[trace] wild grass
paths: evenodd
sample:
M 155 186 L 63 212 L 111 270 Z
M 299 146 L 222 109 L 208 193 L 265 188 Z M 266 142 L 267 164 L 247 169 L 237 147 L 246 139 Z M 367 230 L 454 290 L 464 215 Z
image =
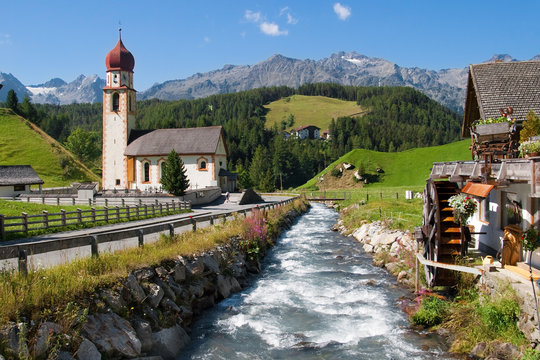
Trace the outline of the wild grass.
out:
M 14 114 L 9 109 L 0 109 L 0 149 L 0 164 L 7 165 L 31 165 L 44 182 L 45 187 L 69 186 L 72 181 L 100 181 L 99 177 L 77 160 L 64 147 L 33 124 Z
M 402 152 L 379 152 L 362 149 L 355 149 L 341 157 L 299 188 L 313 190 L 322 189 L 318 179 L 323 175 L 328 174 L 339 164 L 346 162 L 354 165 L 356 169 L 363 169 L 362 173 L 378 176 L 378 181 L 366 185 L 359 183 L 357 187 L 369 192 L 390 187 L 411 187 L 416 188 L 425 186 L 425 181 L 429 176 L 433 162 L 464 160 L 472 159 L 469 149 L 470 140 L 464 140 L 445 145 L 407 150 Z M 382 173 L 376 172 L 377 168 L 382 169 Z
M 276 123 L 279 130 L 281 127 L 281 120 L 286 121 L 291 113 L 294 117 L 294 125 L 285 127 L 289 132 L 292 128 L 296 128 L 305 125 L 314 125 L 318 127 L 323 131 L 329 128 L 332 118 L 336 119 L 343 116 L 361 116 L 366 111 L 354 101 L 347 101 L 320 96 L 291 95 L 292 96 L 275 101 L 265 106 L 269 111 L 266 116 L 265 128 L 272 128 Z
M 35 203 L 29 203 L 21 201 L 17 201 L 5 200 L 0 199 L 0 214 L 3 214 L 5 216 L 20 216 L 22 212 L 24 212 L 30 215 L 37 214 L 42 214 L 44 209 L 50 213 L 60 213 L 61 209 L 68 211 L 76 211 L 78 207 L 83 210 L 89 210 L 92 208 L 87 205 L 51 205 Z M 96 207 L 97 209 L 102 207 Z
M 71 302 L 79 302 L 84 307 L 91 303 L 93 294 L 99 289 L 117 283 L 135 269 L 151 265 L 156 265 L 179 256 L 187 256 L 203 252 L 227 241 L 233 237 L 242 233 L 242 217 L 226 222 L 192 232 L 187 232 L 176 235 L 172 238 L 168 236 L 161 236 L 158 242 L 146 245 L 142 248 L 133 248 L 111 253 L 100 254 L 98 258 L 86 258 L 52 268 L 38 270 L 25 276 L 18 273 L 0 272 L 0 324 L 10 321 L 17 321 L 20 317 L 24 317 L 28 320 L 39 320 L 45 309 L 53 309 L 55 313 Z M 273 210 L 268 210 L 266 217 L 276 222 L 288 209 L 302 206 L 298 200 L 292 204 Z
M 395 193 L 400 191 L 400 188 L 387 188 L 381 199 L 379 193 L 370 195 L 367 202 L 364 194 L 358 193 L 353 194 L 353 199 L 343 202 L 340 206 L 343 210 L 340 214 L 346 228 L 353 231 L 366 222 L 383 221 L 389 228 L 405 230 L 413 230 L 415 226 L 420 226 L 422 221 L 422 199 L 405 200 L 404 193 L 396 200 Z
M 475 292 L 471 289 L 467 298 L 460 297 L 450 305 L 450 313 L 441 326 L 448 329 L 453 333 L 454 339 L 450 351 L 468 354 L 479 341 L 489 343 L 496 340 L 503 342 L 510 342 L 519 347 L 529 343 L 517 326 L 520 314 L 519 299 L 509 283 L 502 285 L 500 292 L 491 297 L 485 294 Z

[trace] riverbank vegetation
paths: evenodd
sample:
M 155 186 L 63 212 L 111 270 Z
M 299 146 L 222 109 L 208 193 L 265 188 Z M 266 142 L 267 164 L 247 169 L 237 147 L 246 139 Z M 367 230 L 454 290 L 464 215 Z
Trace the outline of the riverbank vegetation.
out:
M 22 318 L 27 322 L 33 321 L 38 322 L 50 317 L 53 321 L 61 323 L 66 320 L 59 319 L 67 307 L 76 304 L 79 309 L 89 308 L 94 300 L 91 295 L 101 288 L 115 286 L 121 279 L 126 277 L 132 270 L 165 262 L 178 256 L 189 256 L 203 252 L 223 243 L 236 236 L 245 236 L 243 229 L 244 217 L 224 222 L 207 228 L 199 229 L 195 232 L 187 232 L 171 237 L 162 235 L 157 243 L 146 245 L 142 248 L 133 248 L 112 253 L 101 254 L 96 258 L 86 258 L 77 260 L 71 263 L 31 272 L 26 275 L 4 271 L 0 272 L 0 325 L 13 321 L 19 322 Z M 268 241 L 274 241 L 286 213 L 292 210 L 305 212 L 307 205 L 304 200 L 298 199 L 291 204 L 264 211 L 264 221 Z

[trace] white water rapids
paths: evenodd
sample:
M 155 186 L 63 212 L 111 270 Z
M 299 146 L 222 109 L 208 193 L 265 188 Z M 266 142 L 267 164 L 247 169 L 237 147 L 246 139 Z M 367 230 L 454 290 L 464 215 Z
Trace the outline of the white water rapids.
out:
M 309 212 L 300 218 L 291 229 L 285 232 L 265 258 L 262 272 L 254 279 L 251 286 L 223 301 L 211 310 L 205 312 L 193 327 L 192 342 L 178 359 L 446 359 L 451 357 L 441 350 L 442 346 L 437 338 L 410 330 L 407 319 L 398 306 L 398 298 L 409 293 L 396 285 L 395 279 L 380 268 L 373 266 L 371 258 L 362 251 L 360 245 L 352 239 L 329 230 L 337 217 L 335 211 L 314 203 Z

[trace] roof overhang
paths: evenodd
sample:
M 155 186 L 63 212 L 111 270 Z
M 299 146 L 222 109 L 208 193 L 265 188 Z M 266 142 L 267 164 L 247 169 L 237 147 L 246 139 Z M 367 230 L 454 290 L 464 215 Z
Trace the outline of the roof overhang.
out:
M 491 190 L 496 186 L 494 185 L 486 184 L 470 182 L 466 182 L 468 183 L 463 187 L 462 192 L 467 194 L 484 198 L 486 198 Z

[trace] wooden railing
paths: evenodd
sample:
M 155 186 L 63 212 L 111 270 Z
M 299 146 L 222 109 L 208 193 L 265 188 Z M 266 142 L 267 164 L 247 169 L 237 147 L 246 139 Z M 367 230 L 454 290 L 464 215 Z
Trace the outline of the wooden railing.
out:
M 40 214 L 36 214 L 30 215 L 24 212 L 19 216 L 5 216 L 0 213 L 0 238 L 5 242 L 7 234 L 17 233 L 21 233 L 28 237 L 29 231 L 47 229 L 57 227 L 64 227 L 69 225 L 89 223 L 119 221 L 124 220 L 137 219 L 141 217 L 153 217 L 174 214 L 180 211 L 187 210 L 191 208 L 190 202 L 173 202 L 169 203 L 160 203 L 144 204 L 132 206 L 127 205 L 123 207 L 116 206 L 112 207 L 105 206 L 101 209 L 92 208 L 89 210 L 64 211 L 62 208 L 60 213 L 50 213 L 45 210 Z

